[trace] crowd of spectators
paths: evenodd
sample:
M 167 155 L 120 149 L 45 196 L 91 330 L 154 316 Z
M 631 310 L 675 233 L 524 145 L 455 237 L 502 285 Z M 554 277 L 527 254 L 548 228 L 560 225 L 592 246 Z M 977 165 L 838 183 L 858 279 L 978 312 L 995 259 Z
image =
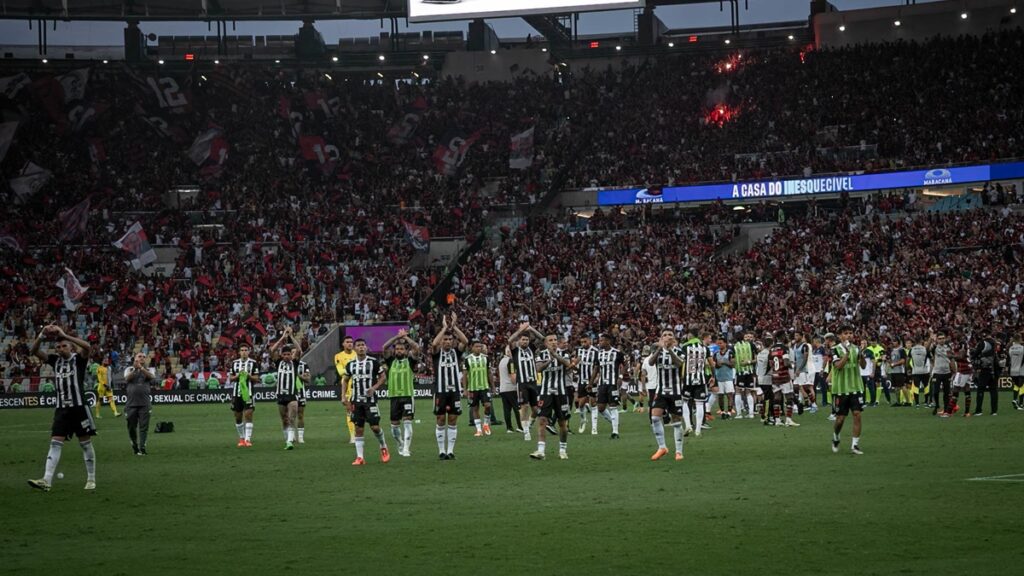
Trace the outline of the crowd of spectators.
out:
M 20 124 L 0 169 L 7 182 L 30 161 L 53 173 L 39 191 L 23 197 L 8 189 L 0 206 L 0 317 L 12 342 L 4 357 L 4 375 L 34 375 L 26 345 L 41 324 L 56 320 L 82 330 L 98 349 L 126 353 L 138 343 L 162 370 L 217 370 L 240 338 L 262 346 L 286 323 L 301 323 L 311 343 L 332 323 L 413 319 L 418 333 L 432 333 L 438 315 L 414 313 L 440 281 L 441 270 L 412 269 L 406 222 L 438 236 L 472 239 L 483 233 L 492 209 L 537 203 L 556 173 L 573 186 L 651 185 L 846 170 L 873 170 L 1018 157 L 1024 135 L 1024 33 L 1019 32 L 821 51 L 789 49 L 669 56 L 607 70 L 577 70 L 554 76 L 523 75 L 508 83 L 473 83 L 460 78 L 410 82 L 348 81 L 313 70 L 226 65 L 211 73 L 91 66 L 83 96 L 53 90 L 55 72 L 39 66 L 23 70 L 32 83 L 6 83 L 0 111 Z M 937 325 L 969 325 L 977 314 L 1017 323 L 1020 294 L 1013 249 L 943 251 L 957 246 L 1006 246 L 1020 241 L 1021 221 L 1013 214 L 902 216 L 916 209 L 916 191 L 906 191 L 795 209 L 757 201 L 741 212 L 717 203 L 694 211 L 605 212 L 536 218 L 474 256 L 453 279 L 455 307 L 480 335 L 499 345 L 515 323 L 527 318 L 552 331 L 610 330 L 627 341 L 643 341 L 658 325 L 698 322 L 719 331 L 776 327 L 794 317 L 815 330 L 840 318 L 856 319 L 873 331 L 902 332 Z M 158 272 L 135 272 L 111 243 L 138 220 L 157 249 L 178 251 Z M 777 221 L 784 226 L 745 255 L 721 256 L 739 221 Z M 75 315 L 65 313 L 55 282 L 68 266 L 89 290 Z M 534 166 L 522 171 L 509 169 L 509 138 L 535 126 Z M 439 172 L 436 152 L 454 134 L 472 142 L 453 175 Z M 89 197 L 88 226 L 62 242 L 65 225 L 57 214 Z M 993 187 L 982 192 L 988 205 L 1018 202 L 1021 191 Z M 194 139 L 213 128 L 221 130 L 207 152 L 191 158 Z M 197 185 L 198 193 L 176 193 L 177 185 Z

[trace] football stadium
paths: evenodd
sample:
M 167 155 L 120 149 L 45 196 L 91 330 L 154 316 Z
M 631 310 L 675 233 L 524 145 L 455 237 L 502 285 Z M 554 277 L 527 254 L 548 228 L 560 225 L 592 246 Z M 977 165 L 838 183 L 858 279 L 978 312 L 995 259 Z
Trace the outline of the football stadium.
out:
M 1024 119 L 1024 2 L 1002 0 L 7 0 L 0 2 L 0 542 L 3 574 L 528 574 L 535 570 L 564 574 L 1012 574 L 1024 565 Z

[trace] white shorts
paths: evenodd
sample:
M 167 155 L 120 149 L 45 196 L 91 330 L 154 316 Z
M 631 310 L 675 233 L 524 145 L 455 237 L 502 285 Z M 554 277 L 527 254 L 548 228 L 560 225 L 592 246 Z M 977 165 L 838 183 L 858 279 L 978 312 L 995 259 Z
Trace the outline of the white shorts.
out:
M 759 376 L 757 382 L 758 386 L 762 386 L 766 387 L 772 385 L 772 379 L 771 375 L 762 375 L 764 376 Z
M 956 374 L 953 380 L 952 387 L 955 388 L 970 388 L 972 384 L 972 375 L 968 374 Z
M 793 393 L 793 383 L 787 383 L 780 385 L 772 385 L 772 389 L 774 393 L 791 394 Z
M 735 392 L 734 381 L 718 381 L 718 394 L 734 394 Z
M 812 386 L 814 381 L 814 376 L 809 372 L 804 372 L 796 375 L 794 380 L 793 385 L 798 386 Z

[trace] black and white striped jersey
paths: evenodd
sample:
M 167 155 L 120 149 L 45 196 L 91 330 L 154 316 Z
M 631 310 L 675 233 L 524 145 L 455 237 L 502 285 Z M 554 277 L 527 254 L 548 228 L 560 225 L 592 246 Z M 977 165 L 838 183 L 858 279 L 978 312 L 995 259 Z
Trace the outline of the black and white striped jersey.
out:
M 362 359 L 357 357 L 346 364 L 345 371 L 351 382 L 349 400 L 358 403 L 376 403 L 376 395 L 369 392 L 384 371 L 384 365 L 376 358 L 368 355 Z
M 692 341 L 683 345 L 683 357 L 685 364 L 683 368 L 684 380 L 684 386 L 699 386 L 707 384 L 707 376 L 709 352 L 707 347 L 698 341 Z
M 662 349 L 654 361 L 658 371 L 658 396 L 681 396 L 683 393 L 683 388 L 682 367 L 675 364 L 672 355 L 667 351 Z M 684 354 L 683 348 L 676 346 L 672 350 L 678 356 L 682 358 Z
M 545 349 L 539 352 L 536 359 L 538 363 L 550 362 L 541 373 L 539 395 L 566 395 L 567 375 L 565 366 L 553 358 L 552 354 L 549 350 Z
M 599 386 L 611 386 L 618 387 L 620 380 L 619 375 L 620 367 L 625 364 L 625 355 L 615 347 L 607 349 L 598 349 Z
M 461 389 L 461 377 L 460 354 L 455 348 L 447 350 L 440 350 L 433 355 L 434 378 L 435 382 L 435 393 L 458 393 Z
M 518 385 L 530 385 L 532 386 L 537 384 L 537 375 L 535 357 L 533 350 L 528 347 L 525 348 L 515 347 L 512 350 L 512 361 L 511 365 L 517 379 Z
M 278 397 L 285 396 L 297 396 L 303 387 L 302 383 L 298 377 L 307 370 L 304 362 L 297 360 L 286 361 L 281 359 L 277 364 L 277 388 L 276 393 Z
M 229 382 L 232 392 L 232 397 L 242 397 L 241 390 L 239 386 L 239 375 L 243 372 L 247 374 L 247 380 L 250 392 L 252 388 L 257 382 L 257 375 L 258 365 L 254 359 L 250 358 L 246 359 L 239 358 L 232 361 L 229 377 Z
M 589 347 L 577 349 L 576 358 L 578 359 L 577 372 L 578 381 L 580 386 L 586 386 L 590 385 L 594 369 L 597 362 L 597 356 L 599 349 L 593 345 Z
M 47 362 L 53 369 L 55 374 L 55 386 L 57 394 L 57 408 L 78 407 L 87 407 L 83 392 L 88 363 L 88 358 L 73 352 L 67 359 L 55 354 L 48 355 Z

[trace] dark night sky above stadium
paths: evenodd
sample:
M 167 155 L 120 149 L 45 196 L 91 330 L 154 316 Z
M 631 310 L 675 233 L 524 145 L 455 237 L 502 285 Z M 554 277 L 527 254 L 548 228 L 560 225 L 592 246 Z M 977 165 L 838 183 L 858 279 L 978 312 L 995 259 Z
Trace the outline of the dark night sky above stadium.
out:
M 56 32 L 51 32 L 49 38 L 50 45 L 120 45 L 123 24 L 116 22 L 91 22 L 67 23 L 59 22 Z M 658 8 L 657 13 L 669 28 L 727 26 L 729 20 L 728 11 L 721 12 L 717 1 L 708 4 Z M 748 24 L 806 19 L 809 9 L 809 0 L 749 0 L 749 10 L 741 10 L 741 24 Z M 328 44 L 336 43 L 339 37 L 376 36 L 379 32 L 388 30 L 386 21 L 383 29 L 378 20 L 366 21 L 321 21 L 316 24 Z M 632 17 L 630 11 L 589 13 L 581 17 L 580 30 L 581 34 L 619 32 L 632 28 Z M 292 34 L 298 30 L 298 22 L 239 22 L 236 30 L 228 33 L 241 35 Z M 161 35 L 202 35 L 211 34 L 204 23 L 167 23 L 143 22 L 143 32 Z M 23 21 L 1 21 L 0 34 L 4 45 L 33 45 L 36 41 L 36 31 L 28 29 L 28 23 Z M 501 37 L 522 37 L 537 33 L 521 19 L 517 18 L 487 20 Z M 902 4 L 903 0 L 832 0 L 833 5 L 844 10 Z M 406 30 L 452 30 L 465 29 L 466 22 L 441 22 L 407 26 Z

